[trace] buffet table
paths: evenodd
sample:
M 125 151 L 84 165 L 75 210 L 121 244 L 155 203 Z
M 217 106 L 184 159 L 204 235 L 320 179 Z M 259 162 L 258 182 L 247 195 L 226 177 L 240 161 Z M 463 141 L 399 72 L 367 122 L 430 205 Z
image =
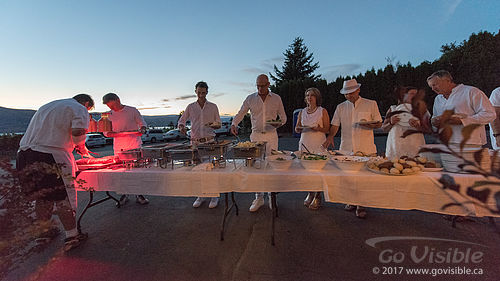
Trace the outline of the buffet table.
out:
M 484 216 L 498 216 L 485 209 L 469 203 L 442 209 L 443 205 L 450 203 L 465 202 L 472 199 L 465 194 L 466 187 L 471 186 L 476 180 L 484 180 L 482 176 L 466 174 L 449 174 L 455 178 L 456 183 L 461 185 L 463 194 L 458 194 L 452 191 L 443 190 L 438 180 L 441 176 L 442 172 L 422 172 L 414 175 L 402 176 L 391 176 L 374 173 L 364 168 L 360 171 L 348 172 L 340 170 L 330 163 L 325 166 L 321 171 L 307 171 L 301 165 L 297 159 L 288 170 L 258 169 L 251 167 L 245 167 L 242 162 L 230 163 L 223 169 L 204 170 L 199 167 L 180 167 L 164 169 L 155 167 L 149 168 L 137 168 L 127 169 L 123 168 L 83 171 L 77 178 L 85 181 L 83 186 L 98 191 L 112 191 L 124 194 L 136 194 L 170 196 L 195 196 L 212 197 L 217 196 L 221 193 L 242 192 L 272 192 L 323 191 L 327 202 L 343 203 L 378 208 L 405 210 L 418 210 L 453 215 Z M 496 203 L 493 199 L 486 204 L 492 209 L 497 210 Z M 226 212 L 227 210 L 227 193 L 226 195 Z
M 322 171 L 309 171 L 302 168 L 299 162 L 295 162 L 289 170 L 258 169 L 243 166 L 240 162 L 235 168 L 230 162 L 224 170 L 218 168 L 208 171 L 195 170 L 191 167 L 179 167 L 175 169 L 147 168 L 135 168 L 128 170 L 124 168 L 83 171 L 77 178 L 85 181 L 84 187 L 91 187 L 96 191 L 112 191 L 125 194 L 137 194 L 167 196 L 197 196 L 210 197 L 219 196 L 219 193 L 236 192 L 283 192 L 306 191 L 324 191 L 326 202 L 333 202 L 360 205 L 368 207 L 404 210 L 416 209 L 424 211 L 455 215 L 492 216 L 487 210 L 469 205 L 441 210 L 443 205 L 464 199 L 454 193 L 443 190 L 437 181 L 441 176 L 442 172 L 422 172 L 415 175 L 403 176 L 391 176 L 373 173 L 364 168 L 360 171 L 352 172 L 341 171 L 329 163 Z M 476 175 L 450 173 L 463 188 L 472 185 L 474 181 L 483 180 L 483 177 Z M 495 201 L 486 202 L 491 208 L 496 209 Z

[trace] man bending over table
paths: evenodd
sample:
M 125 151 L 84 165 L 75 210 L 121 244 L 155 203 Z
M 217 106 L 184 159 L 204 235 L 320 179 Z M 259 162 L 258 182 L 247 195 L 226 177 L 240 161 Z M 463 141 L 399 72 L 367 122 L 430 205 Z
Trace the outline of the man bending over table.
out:
M 90 96 L 85 94 L 79 94 L 72 98 L 53 101 L 40 107 L 32 118 L 24 135 L 21 140 L 16 162 L 16 168 L 20 173 L 20 181 L 26 194 L 39 194 L 35 200 L 35 211 L 37 220 L 41 223 L 50 221 L 55 208 L 55 213 L 59 218 L 65 230 L 66 236 L 64 250 L 67 251 L 78 246 L 87 239 L 87 234 L 79 233 L 76 226 L 76 210 L 77 196 L 73 180 L 77 169 L 73 154 L 74 149 L 83 156 L 89 156 L 89 152 L 85 146 L 86 132 L 89 125 L 89 110 L 93 108 L 94 102 Z M 59 232 L 57 228 L 51 228 L 39 238 L 45 241 L 55 237 Z M 49 166 L 59 165 L 60 169 L 55 170 L 49 169 L 42 172 L 36 169 L 37 165 Z M 23 173 L 26 168 L 28 175 Z

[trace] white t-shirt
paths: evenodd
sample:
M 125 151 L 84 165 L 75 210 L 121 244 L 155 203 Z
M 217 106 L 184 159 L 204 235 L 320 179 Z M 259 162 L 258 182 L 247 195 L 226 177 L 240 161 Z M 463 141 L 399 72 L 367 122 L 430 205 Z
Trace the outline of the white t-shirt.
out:
M 377 152 L 374 142 L 373 129 L 366 129 L 356 124 L 358 121 L 377 121 L 381 122 L 382 120 L 376 101 L 371 100 L 359 97 L 354 104 L 347 100 L 337 106 L 332 119 L 331 124 L 332 125 L 341 127 L 341 141 L 340 150 L 347 152 L 362 152 L 365 154 L 372 154 Z
M 111 111 L 109 118 L 112 123 L 112 127 L 114 132 L 119 132 L 134 131 L 138 130 L 142 127 L 147 125 L 143 118 L 137 109 L 133 107 L 125 105 L 123 109 L 119 111 Z M 131 136 L 123 136 L 114 138 L 113 143 L 114 154 L 117 155 L 120 151 L 125 150 L 135 149 L 141 147 L 142 143 L 141 137 L 139 136 L 129 135 Z
M 466 126 L 470 124 L 480 124 L 484 125 L 489 123 L 495 119 L 496 115 L 494 108 L 486 95 L 482 91 L 474 87 L 460 84 L 453 88 L 451 93 L 447 100 L 443 95 L 439 95 L 435 98 L 433 108 L 433 117 L 439 116 L 443 114 L 445 110 L 454 110 L 455 114 L 464 114 L 465 118 L 461 118 L 462 125 L 452 125 L 453 134 L 449 142 L 456 144 L 460 143 L 462 140 L 461 130 Z M 486 138 L 485 127 L 482 126 L 474 130 L 466 144 L 479 145 L 483 145 L 487 142 Z
M 77 167 L 72 153 L 75 146 L 72 137 L 71 129 L 88 129 L 90 117 L 87 109 L 81 104 L 73 98 L 68 99 L 58 100 L 42 105 L 32 118 L 25 134 L 20 142 L 20 150 L 24 150 L 31 149 L 35 151 L 52 154 L 56 163 L 63 164 L 62 169 L 62 178 L 65 184 L 69 200 L 73 209 L 77 210 L 77 197 L 73 179 L 76 175 Z
M 68 99 L 56 100 L 44 105 L 35 113 L 30 122 L 25 134 L 20 141 L 20 149 L 25 150 L 29 148 L 33 150 L 48 153 L 52 153 L 53 149 L 66 151 L 71 153 L 75 146 L 71 133 L 71 129 L 87 129 L 89 125 L 89 114 L 86 108 L 72 97 Z
M 185 125 L 186 121 L 190 120 L 192 125 L 191 126 L 191 138 L 194 139 L 204 138 L 206 137 L 215 136 L 214 129 L 210 128 L 207 124 L 215 122 L 221 123 L 219 112 L 216 104 L 206 101 L 202 109 L 197 101 L 188 105 L 185 110 L 183 114 L 179 120 L 178 125 Z

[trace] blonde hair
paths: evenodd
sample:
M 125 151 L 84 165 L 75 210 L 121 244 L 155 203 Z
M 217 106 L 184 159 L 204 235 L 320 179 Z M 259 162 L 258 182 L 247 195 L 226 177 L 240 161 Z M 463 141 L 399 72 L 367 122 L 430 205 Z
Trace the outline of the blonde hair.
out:
M 312 87 L 313 88 L 308 88 L 305 92 L 305 96 L 304 100 L 306 103 L 307 105 L 307 101 L 306 99 L 308 91 L 309 93 L 310 91 L 312 95 L 315 96 L 316 100 L 316 106 L 320 106 L 322 101 L 322 100 L 321 94 L 318 88 Z

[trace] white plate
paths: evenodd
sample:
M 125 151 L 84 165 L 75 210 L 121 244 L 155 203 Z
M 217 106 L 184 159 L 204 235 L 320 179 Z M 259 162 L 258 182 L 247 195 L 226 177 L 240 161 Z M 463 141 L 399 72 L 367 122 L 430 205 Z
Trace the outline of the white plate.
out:
M 380 121 L 371 120 L 373 121 L 359 121 L 355 124 L 362 125 L 366 125 L 378 123 Z
M 310 129 L 313 127 L 309 126 L 297 126 L 297 128 L 302 129 Z
M 456 113 L 450 116 L 452 117 L 456 117 L 461 119 L 467 117 L 467 115 L 463 113 Z
M 412 114 L 408 113 L 402 113 L 397 115 L 400 119 L 401 120 L 397 123 L 400 124 L 398 125 L 410 127 L 409 122 L 412 119 L 417 119 Z
M 424 167 L 423 172 L 438 172 L 443 170 L 443 168 L 441 167 L 437 168 L 425 168 Z

